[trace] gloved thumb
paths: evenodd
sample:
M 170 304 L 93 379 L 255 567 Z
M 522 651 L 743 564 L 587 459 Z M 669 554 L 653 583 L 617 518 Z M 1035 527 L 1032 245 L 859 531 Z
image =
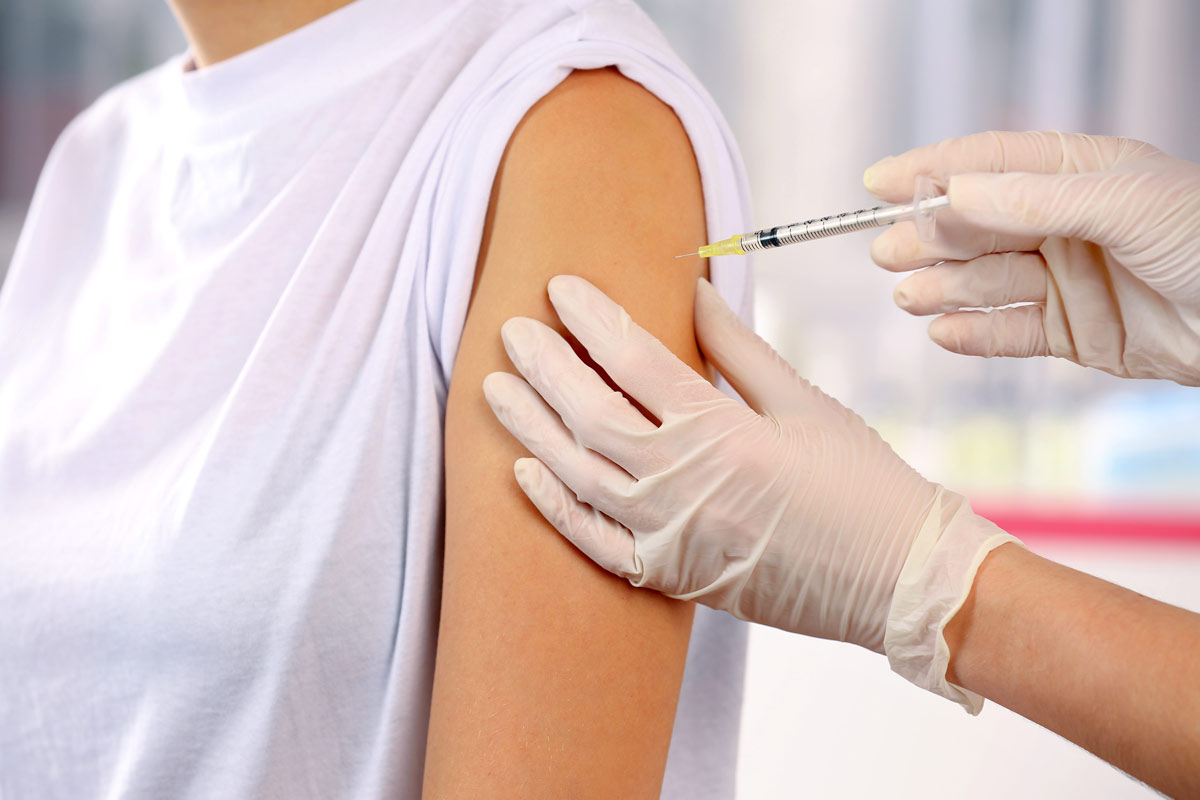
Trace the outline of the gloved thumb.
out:
M 1052 236 L 1087 240 L 1106 247 L 1120 245 L 1120 198 L 1126 197 L 1130 187 L 1122 184 L 1138 180 L 1138 175 L 1100 172 L 1077 174 L 1007 173 L 966 173 L 950 177 L 948 192 L 953 210 L 969 223 L 998 233 L 1026 236 Z
M 783 358 L 768 344 L 743 324 L 706 279 L 699 278 L 695 303 L 695 328 L 697 340 L 707 361 L 717 369 L 752 409 L 760 413 L 781 414 L 795 391 L 795 381 L 801 380 Z

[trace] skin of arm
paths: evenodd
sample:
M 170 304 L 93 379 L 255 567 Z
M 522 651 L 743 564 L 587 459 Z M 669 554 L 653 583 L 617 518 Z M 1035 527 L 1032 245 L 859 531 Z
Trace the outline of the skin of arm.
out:
M 944 630 L 952 654 L 947 677 L 952 682 L 976 692 L 1053 731 L 1172 797 L 1200 797 L 1200 615 L 1151 599 L 1048 560 L 1012 544 L 997 547 L 982 563 L 967 601 Z
M 688 645 L 693 607 L 652 592 L 639 591 L 593 565 L 543 519 L 514 482 L 513 461 L 529 453 L 500 426 L 487 404 L 480 385 L 489 371 L 514 370 L 503 349 L 499 328 L 514 314 L 536 318 L 564 333 L 545 292 L 549 278 L 566 271 L 584 276 L 625 305 L 631 315 L 695 368 L 703 368 L 692 326 L 695 281 L 703 271 L 697 259 L 675 261 L 673 255 L 693 250 L 706 235 L 700 177 L 690 143 L 674 112 L 639 86 L 610 69 L 574 73 L 530 110 L 511 139 L 496 177 L 477 268 L 476 283 L 450 387 L 445 435 L 447 512 L 442 607 L 425 774 L 425 797 L 658 797 Z

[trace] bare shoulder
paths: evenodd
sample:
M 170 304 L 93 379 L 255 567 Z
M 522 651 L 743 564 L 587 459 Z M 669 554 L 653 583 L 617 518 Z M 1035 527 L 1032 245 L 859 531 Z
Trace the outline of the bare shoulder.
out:
M 559 156 L 585 159 L 584 164 L 600 167 L 606 157 L 618 153 L 636 158 L 665 158 L 677 167 L 694 167 L 689 141 L 682 125 L 672 109 L 644 87 L 610 67 L 596 70 L 575 71 L 531 108 L 513 136 L 509 156 L 520 156 L 524 146 L 552 148 L 550 152 L 538 151 L 541 158 Z
M 689 138 L 674 110 L 640 85 L 610 68 L 575 72 L 532 107 L 513 134 L 496 178 L 480 258 L 478 280 L 482 286 L 490 272 L 506 279 L 540 280 L 539 295 L 544 298 L 545 282 L 556 273 L 582 274 L 621 303 L 644 325 L 695 364 L 699 361 L 691 336 L 691 311 L 696 277 L 704 272 L 698 259 L 674 260 L 674 255 L 695 250 L 706 235 L 700 174 Z M 678 308 L 676 331 L 658 322 L 663 311 Z M 553 323 L 548 303 L 543 300 L 541 319 Z

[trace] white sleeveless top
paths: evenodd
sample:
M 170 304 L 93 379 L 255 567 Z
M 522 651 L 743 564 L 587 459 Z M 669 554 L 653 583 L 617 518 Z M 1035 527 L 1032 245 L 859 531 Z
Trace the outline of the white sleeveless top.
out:
M 573 69 L 614 65 L 675 108 L 692 140 L 702 175 L 711 237 L 747 228 L 744 172 L 720 113 L 640 10 L 629 2 L 359 0 L 299 30 L 211 68 L 186 72 L 184 56 L 112 90 L 68 127 L 48 160 L 0 298 L 0 798 L 419 798 L 436 640 L 442 530 L 442 452 L 445 397 L 468 304 L 489 190 L 504 146 L 524 113 Z M 746 628 L 703 607 L 697 615 L 664 788 L 666 798 L 732 796 Z M 735 308 L 749 309 L 746 266 L 738 259 L 713 263 L 714 283 Z

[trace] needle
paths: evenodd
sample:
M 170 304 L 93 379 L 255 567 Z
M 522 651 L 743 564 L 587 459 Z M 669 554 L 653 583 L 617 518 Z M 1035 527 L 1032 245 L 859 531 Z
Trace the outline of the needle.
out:
M 674 256 L 676 257 L 673 258 L 677 259 L 692 256 L 696 256 L 700 254 L 697 252 L 693 253 L 692 253 Z

